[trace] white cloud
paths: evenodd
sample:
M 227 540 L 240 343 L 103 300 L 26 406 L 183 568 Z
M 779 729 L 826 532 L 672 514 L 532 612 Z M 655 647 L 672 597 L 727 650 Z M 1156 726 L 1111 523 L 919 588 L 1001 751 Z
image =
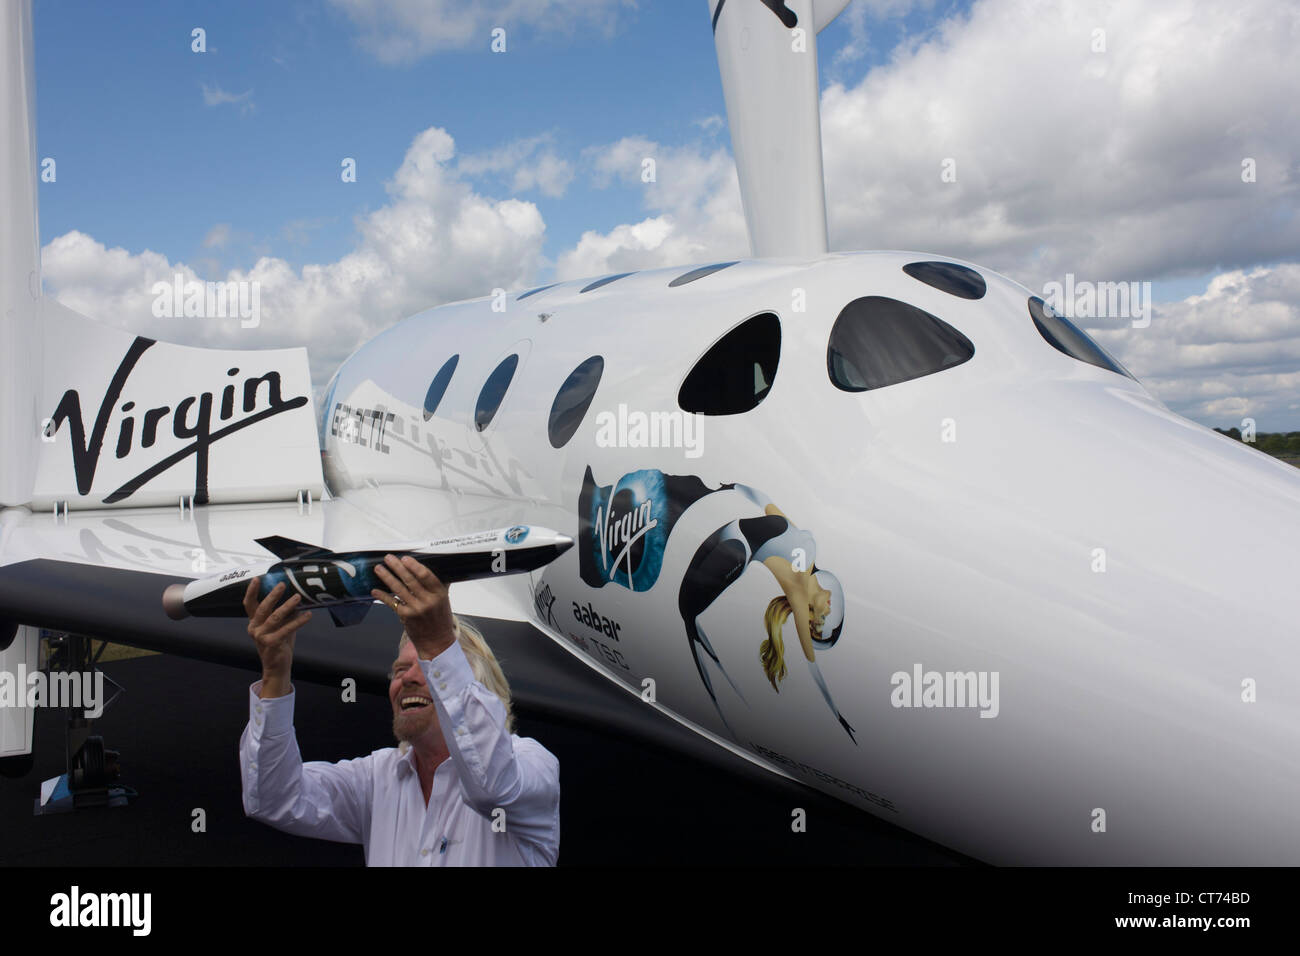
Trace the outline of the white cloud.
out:
M 625 12 L 635 8 L 635 0 L 454 0 L 332 0 L 334 5 L 344 11 L 360 31 L 360 44 L 382 62 L 407 62 L 439 50 L 479 47 L 489 50 L 494 28 L 505 28 L 508 53 L 513 31 L 523 25 L 536 32 L 570 34 L 583 27 L 606 33 L 612 32 Z
M 1300 413 L 1300 263 L 1226 272 L 1213 278 L 1204 294 L 1157 307 L 1149 328 L 1092 331 L 1154 394 L 1180 414 L 1224 427 L 1239 425 L 1242 416 L 1253 416 L 1260 431 L 1295 430 Z
M 986 0 L 941 25 L 930 40 L 902 49 L 853 87 L 830 85 L 822 96 L 822 120 L 832 248 L 928 248 L 981 261 L 1025 279 L 1056 277 L 1068 271 L 1096 279 L 1149 279 L 1277 260 L 1300 248 L 1300 218 L 1275 214 L 1300 202 L 1300 100 L 1295 94 L 1294 38 L 1300 29 L 1300 6 L 1255 0 L 1216 6 L 1180 0 L 1117 5 L 1093 0 Z M 1259 181 L 1242 182 L 1242 160 L 1255 158 Z M 945 157 L 956 162 L 957 182 L 940 181 Z M 1093 52 L 1096 30 L 1104 30 L 1105 52 Z
M 1295 94 L 1294 37 L 1300 33 L 1300 6 L 1257 0 L 1214 6 L 1174 0 L 1115 5 L 1101 0 L 978 0 L 967 13 L 941 22 L 923 41 L 908 41 L 854 86 L 832 84 L 823 91 L 821 109 L 831 248 L 927 250 L 971 259 L 1014 276 L 1033 288 L 1069 272 L 1092 281 L 1157 280 L 1290 259 L 1300 247 L 1300 217 L 1286 213 L 1300 206 L 1300 102 Z M 676 246 L 693 250 L 691 258 L 734 255 L 734 179 L 719 168 L 732 160 L 703 146 L 663 148 L 679 166 L 716 169 L 703 190 L 665 174 L 644 195 L 649 217 L 667 216 Z M 582 238 L 586 252 L 597 244 L 590 236 L 624 236 L 636 252 L 638 239 L 621 225 Z M 1242 182 L 1242 161 L 1254 159 L 1258 181 Z M 954 160 L 957 182 L 942 182 L 942 163 Z M 636 139 L 627 138 L 603 149 L 612 158 Z M 874 8 L 853 5 L 849 12 L 864 23 Z M 1092 52 L 1096 29 L 1104 30 L 1105 53 Z
M 556 274 L 563 278 L 690 263 L 707 259 L 745 256 L 749 246 L 741 207 L 734 163 L 727 151 L 718 148 L 706 153 L 694 147 L 667 147 L 640 137 L 627 137 L 611 144 L 586 151 L 584 159 L 598 188 L 616 182 L 642 191 L 645 208 L 660 212 L 637 223 L 620 225 L 607 232 L 585 231 L 577 245 L 557 258 Z M 643 181 L 651 169 L 647 162 L 653 162 L 653 182 Z
M 563 195 L 574 175 L 572 163 L 555 155 L 552 138 L 548 133 L 517 140 L 487 152 L 462 156 L 456 166 L 462 175 L 473 177 L 493 175 L 507 184 L 515 192 L 526 192 L 535 189 L 548 197 L 557 198 Z
M 219 248 L 229 242 L 231 234 L 231 227 L 229 223 L 218 223 L 209 231 L 202 241 L 203 248 Z
M 933 6 L 935 0 L 853 0 L 838 19 L 849 29 L 849 41 L 831 55 L 832 69 L 861 60 L 874 50 L 870 31 L 875 23 L 887 20 L 900 20 L 915 8 L 927 9 Z
M 249 112 L 255 110 L 255 104 L 251 101 L 252 89 L 240 94 L 229 93 L 216 85 L 210 86 L 206 83 L 201 84 L 204 104 L 209 107 L 227 104 L 236 104 L 240 105 L 241 112 Z
M 416 136 L 388 186 L 389 203 L 356 221 L 358 240 L 354 250 L 335 262 L 294 269 L 283 259 L 262 256 L 249 270 L 232 270 L 224 276 L 198 276 L 190 266 L 149 250 L 133 254 L 121 248 L 109 248 L 77 230 L 58 237 L 42 249 L 42 267 L 46 289 L 64 304 L 91 317 L 133 332 L 183 344 L 232 348 L 260 348 L 308 345 L 314 383 L 320 389 L 342 359 L 361 343 L 406 316 L 442 302 L 489 294 L 494 287 L 520 287 L 539 271 L 545 226 L 535 205 L 514 199 L 492 200 L 474 191 L 454 170 L 454 141 L 443 129 L 431 128 Z M 236 319 L 156 319 L 151 312 L 154 282 L 170 282 L 177 272 L 187 281 L 202 278 L 260 282 L 261 325 L 243 330 Z

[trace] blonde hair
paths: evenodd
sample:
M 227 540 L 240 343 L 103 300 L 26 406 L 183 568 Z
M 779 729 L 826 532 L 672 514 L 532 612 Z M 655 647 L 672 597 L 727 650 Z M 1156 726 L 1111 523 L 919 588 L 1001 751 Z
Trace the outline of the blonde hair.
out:
M 784 658 L 783 627 L 792 610 L 790 603 L 784 595 L 776 596 L 769 604 L 764 615 L 764 623 L 769 636 L 760 646 L 760 661 L 767 676 L 774 689 L 779 693 L 778 682 L 787 676 L 787 670 Z
M 764 623 L 769 636 L 760 646 L 760 661 L 767 676 L 774 689 L 779 692 L 778 681 L 785 679 L 788 673 L 784 658 L 784 644 L 782 636 L 783 627 L 793 608 L 785 595 L 779 595 L 770 602 L 765 612 Z M 810 617 L 809 626 L 813 639 L 820 639 L 822 635 L 820 619 Z
M 512 734 L 516 728 L 509 685 L 497 659 L 480 631 L 476 627 L 453 614 L 453 620 L 459 644 L 469 662 L 475 678 L 501 700 L 506 712 L 506 731 Z M 411 640 L 404 629 L 398 647 L 398 651 Z

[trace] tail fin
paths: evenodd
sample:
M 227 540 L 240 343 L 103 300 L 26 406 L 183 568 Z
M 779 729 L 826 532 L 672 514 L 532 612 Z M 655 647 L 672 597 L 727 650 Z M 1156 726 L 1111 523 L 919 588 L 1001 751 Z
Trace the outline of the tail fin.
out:
M 41 415 L 37 406 L 42 355 L 39 243 L 36 191 L 37 173 L 35 142 L 34 79 L 31 0 L 0 3 L 0 506 L 24 504 L 29 500 L 35 477 L 35 456 L 26 453 L 36 443 Z
M 756 257 L 809 257 L 826 254 L 828 247 L 821 144 L 816 33 L 841 12 L 849 0 L 709 0 L 719 67 L 752 252 Z
M 305 349 L 257 350 L 202 349 L 158 342 L 96 323 L 41 294 L 31 0 L 0 0 L 0 507 L 27 506 L 35 510 L 123 507 L 287 500 L 322 495 L 323 480 Z

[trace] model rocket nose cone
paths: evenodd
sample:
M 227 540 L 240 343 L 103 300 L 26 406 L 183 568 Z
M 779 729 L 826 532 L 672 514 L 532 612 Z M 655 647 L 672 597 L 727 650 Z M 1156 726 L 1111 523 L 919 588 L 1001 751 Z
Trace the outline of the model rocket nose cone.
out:
M 562 554 L 574 545 L 574 539 L 566 535 L 561 534 L 557 534 L 555 545 L 557 555 Z
M 162 599 L 163 608 L 169 617 L 174 620 L 181 620 L 188 616 L 183 599 L 185 584 L 175 583 L 168 586 L 164 591 Z

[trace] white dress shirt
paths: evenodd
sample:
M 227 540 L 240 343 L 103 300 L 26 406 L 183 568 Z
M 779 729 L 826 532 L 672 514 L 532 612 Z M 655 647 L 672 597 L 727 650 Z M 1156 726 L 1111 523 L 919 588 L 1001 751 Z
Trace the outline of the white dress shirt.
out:
M 425 804 L 411 748 L 404 754 L 392 747 L 340 763 L 302 762 L 293 728 L 294 691 L 281 698 L 259 699 L 260 681 L 250 687 L 250 720 L 242 735 L 240 750 L 244 809 L 250 817 L 296 835 L 363 844 L 367 866 L 555 865 L 559 843 L 559 761 L 537 741 L 505 732 L 506 710 L 498 697 L 477 681 L 457 640 L 450 647 L 433 659 L 420 662 L 450 754 L 434 771 L 430 800 Z

